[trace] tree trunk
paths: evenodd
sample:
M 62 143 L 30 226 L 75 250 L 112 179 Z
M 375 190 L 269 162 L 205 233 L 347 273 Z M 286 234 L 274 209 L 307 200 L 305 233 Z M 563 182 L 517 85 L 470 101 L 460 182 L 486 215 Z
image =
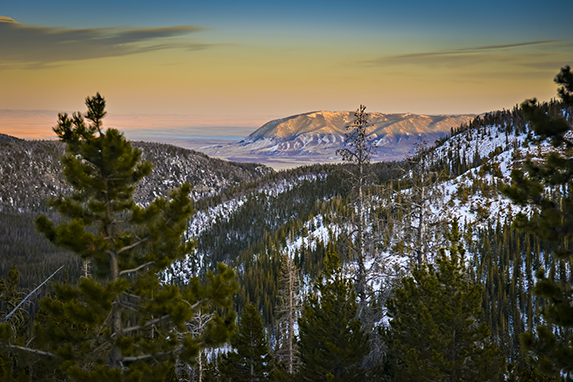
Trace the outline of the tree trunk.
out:
M 122 328 L 121 325 L 121 309 L 119 303 L 119 295 L 113 302 L 111 318 L 111 335 L 114 340 L 121 335 Z M 110 366 L 114 368 L 121 368 L 121 351 L 113 340 L 113 347 L 110 354 Z M 116 253 L 110 254 L 111 275 L 112 279 L 111 281 L 115 281 L 119 279 L 119 275 L 118 260 Z
M 365 259 L 364 227 L 365 223 L 364 216 L 364 199 L 362 183 L 362 164 L 360 167 L 361 178 L 359 188 L 359 196 L 358 207 L 359 211 L 358 234 L 358 245 L 359 249 L 357 258 L 358 268 L 357 293 L 361 304 L 361 308 L 366 304 L 366 273 L 364 261 Z
M 122 333 L 121 310 L 119 294 L 113 301 L 111 316 L 111 326 L 112 348 L 110 354 L 110 366 L 113 368 L 122 368 L 121 358 L 122 356 L 121 349 L 116 344 L 115 342 Z M 105 202 L 107 206 L 106 213 L 106 221 L 103 228 L 108 241 L 109 240 L 113 243 L 115 231 L 113 226 L 112 205 L 107 190 L 111 189 L 110 181 L 106 180 Z M 120 278 L 119 274 L 118 253 L 114 250 L 109 251 L 110 261 L 110 282 L 115 282 Z
M 292 261 L 289 256 L 287 258 L 289 263 L 288 268 L 289 268 L 288 277 L 289 298 L 288 305 L 289 312 L 288 313 L 288 366 L 289 374 L 293 374 L 294 352 L 293 344 L 294 336 L 295 305 L 294 302 L 294 275 L 294 269 Z
M 202 382 L 203 370 L 203 360 L 202 358 L 203 350 L 200 350 L 198 360 L 198 382 Z
M 417 246 L 418 244 L 417 253 L 417 257 L 418 267 L 421 271 L 422 265 L 427 261 L 425 251 L 426 240 L 425 235 L 425 202 L 426 204 L 425 197 L 425 183 L 424 174 L 422 171 L 421 176 L 420 197 L 418 202 L 419 206 L 419 212 L 418 216 L 419 220 L 418 225 Z

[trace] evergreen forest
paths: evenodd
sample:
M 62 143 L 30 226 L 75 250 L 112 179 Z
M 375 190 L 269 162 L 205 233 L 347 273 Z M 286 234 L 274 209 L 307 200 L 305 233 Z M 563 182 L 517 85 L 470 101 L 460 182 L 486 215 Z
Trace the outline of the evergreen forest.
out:
M 368 115 L 361 104 L 348 131 L 338 164 L 315 164 L 278 172 L 259 164 L 227 162 L 171 145 L 128 141 L 120 131 L 106 127 L 106 99 L 99 94 L 85 98 L 86 112 L 59 115 L 55 131 L 59 141 L 26 141 L 0 133 L 0 381 L 221 381 L 573 381 L 573 246 L 568 243 L 573 234 L 573 74 L 567 65 L 555 77 L 558 98 L 545 102 L 529 99 L 511 109 L 481 114 L 429 146 L 421 137 L 413 155 L 400 162 L 371 162 L 374 147 L 367 133 Z

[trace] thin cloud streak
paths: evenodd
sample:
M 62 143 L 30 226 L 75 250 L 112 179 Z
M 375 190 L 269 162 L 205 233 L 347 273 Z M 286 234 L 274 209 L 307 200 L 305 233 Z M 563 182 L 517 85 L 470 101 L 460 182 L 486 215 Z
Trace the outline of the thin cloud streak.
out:
M 540 57 L 539 53 L 523 53 L 515 52 L 515 48 L 535 46 L 539 47 L 541 46 L 556 45 L 561 42 L 558 40 L 545 40 L 541 41 L 537 41 L 509 44 L 471 47 L 440 51 L 415 53 L 380 57 L 376 59 L 362 61 L 357 64 L 364 66 L 374 66 L 411 65 L 434 65 L 455 67 L 476 65 L 491 62 L 497 63 L 501 62 L 526 65 L 532 65 Z M 555 55 L 560 53 L 556 51 L 554 52 L 544 52 L 544 55 Z
M 4 38 L 0 39 L 0 68 L 20 67 L 31 68 L 50 66 L 63 61 L 74 61 L 110 57 L 118 57 L 159 50 L 172 49 L 182 49 L 191 51 L 208 49 L 214 45 L 176 39 L 207 29 L 197 25 L 183 25 L 167 27 L 149 28 L 115 27 L 109 28 L 71 29 L 23 25 L 7 17 L 0 16 L 0 35 Z
M 474 47 L 457 49 L 457 51 L 472 51 L 489 50 L 502 49 L 518 47 L 534 45 L 549 44 L 558 43 L 560 40 L 544 40 L 540 41 L 537 41 L 518 43 L 498 45 L 493 45 Z

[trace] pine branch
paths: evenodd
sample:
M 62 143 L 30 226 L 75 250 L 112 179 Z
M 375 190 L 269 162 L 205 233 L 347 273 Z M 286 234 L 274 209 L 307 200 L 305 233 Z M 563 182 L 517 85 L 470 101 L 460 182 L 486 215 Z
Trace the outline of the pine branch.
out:
M 150 261 L 135 268 L 121 271 L 120 273 L 119 271 L 119 276 L 123 276 L 122 275 L 131 273 L 139 271 L 141 269 L 154 263 L 156 261 Z M 131 246 L 130 247 L 136 246 L 134 245 L 137 244 L 142 243 L 140 242 L 135 244 Z M 119 252 L 120 254 L 123 249 Z
M 181 300 L 184 302 L 188 304 L 193 311 L 209 299 L 205 298 L 198 301 L 194 304 L 193 305 L 187 301 L 185 300 Z
M 41 355 L 55 358 L 59 357 L 58 356 L 52 353 L 35 349 L 15 345 L 5 344 L 0 344 L 1 347 L 20 350 L 39 355 Z
M 145 325 L 134 326 L 132 327 L 126 328 L 122 330 L 122 334 L 124 334 L 128 333 L 132 331 L 144 329 L 155 324 L 160 322 L 171 317 L 171 315 L 164 315 L 164 316 L 148 321 L 147 321 Z
M 25 303 L 28 298 L 29 298 L 36 292 L 54 276 L 57 272 L 61 270 L 64 266 L 62 266 L 58 269 L 47 278 L 37 287 L 24 298 L 10 313 L 3 318 L 1 322 L 7 321 L 20 307 L 21 305 Z
M 134 362 L 148 359 L 158 357 L 169 355 L 173 355 L 181 349 L 181 347 L 180 347 L 175 350 L 167 352 L 163 352 L 152 354 L 143 354 L 138 356 L 124 357 L 121 358 L 121 362 Z
M 134 304 L 124 301 L 119 301 L 118 304 L 123 307 L 127 309 L 129 309 L 136 312 L 139 312 L 140 310 L 138 305 Z
M 117 254 L 119 254 L 125 251 L 133 248 L 139 245 L 148 240 L 148 238 L 146 238 L 139 241 L 128 246 L 124 247 L 117 252 Z M 146 265 L 152 263 L 152 262 L 148 263 L 143 265 Z M 127 271 L 122 271 L 125 272 Z M 120 274 L 121 276 L 121 273 Z

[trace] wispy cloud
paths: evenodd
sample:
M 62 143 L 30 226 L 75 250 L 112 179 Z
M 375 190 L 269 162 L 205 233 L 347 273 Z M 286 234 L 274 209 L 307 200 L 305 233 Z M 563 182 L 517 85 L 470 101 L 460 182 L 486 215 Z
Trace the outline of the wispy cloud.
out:
M 206 28 L 195 25 L 186 25 L 166 27 L 148 28 L 120 27 L 80 29 L 71 29 L 51 27 L 35 26 L 21 24 L 8 17 L 0 16 L 0 68 L 17 67 L 36 67 L 50 65 L 66 61 L 86 60 L 96 58 L 124 56 L 152 51 L 168 49 L 201 50 L 211 47 L 213 45 L 199 43 L 182 38 Z
M 556 48 L 545 52 L 542 56 L 552 55 L 553 56 L 559 53 L 558 47 L 564 43 L 558 40 L 544 40 L 500 45 L 492 45 L 469 47 L 447 50 L 415 53 L 399 55 L 389 55 L 359 62 L 358 64 L 364 66 L 418 65 L 431 66 L 458 67 L 475 65 L 490 62 L 500 62 L 529 65 L 533 66 L 541 64 L 535 61 L 541 58 L 538 51 L 532 53 L 531 48 L 541 48 L 546 49 L 550 47 Z M 520 48 L 529 48 L 526 53 Z
M 544 45 L 558 43 L 560 40 L 544 40 L 540 41 L 536 41 L 509 44 L 495 45 L 480 46 L 476 47 L 461 48 L 453 51 L 469 52 L 473 51 L 494 50 L 512 48 L 527 46 L 536 45 Z

